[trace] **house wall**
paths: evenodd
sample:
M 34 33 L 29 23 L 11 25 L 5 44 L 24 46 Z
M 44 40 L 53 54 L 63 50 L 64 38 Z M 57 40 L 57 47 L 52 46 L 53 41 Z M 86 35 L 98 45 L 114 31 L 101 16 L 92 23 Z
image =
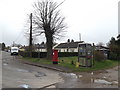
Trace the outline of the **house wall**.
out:
M 54 48 L 58 50 L 58 52 L 78 52 L 78 48 Z M 45 49 L 36 49 L 36 52 L 47 52 L 47 50 Z
M 78 48 L 54 48 L 58 50 L 58 52 L 78 52 Z
M 36 49 L 37 52 L 46 52 L 48 50 L 44 49 Z

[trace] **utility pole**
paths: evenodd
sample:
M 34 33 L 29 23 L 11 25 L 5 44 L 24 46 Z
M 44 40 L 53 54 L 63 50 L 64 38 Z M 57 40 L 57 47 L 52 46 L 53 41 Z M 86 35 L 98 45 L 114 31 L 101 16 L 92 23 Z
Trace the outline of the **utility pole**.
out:
M 79 33 L 79 38 L 81 42 L 81 33 Z
M 13 48 L 15 46 L 15 42 L 13 40 Z
M 93 66 L 95 63 L 95 59 L 94 61 L 95 57 L 94 59 L 95 55 L 95 44 L 93 42 L 93 52 L 92 50 L 93 58 L 92 56 Z
M 30 57 L 32 57 L 32 12 L 30 15 L 30 32 L 29 43 L 29 47 Z

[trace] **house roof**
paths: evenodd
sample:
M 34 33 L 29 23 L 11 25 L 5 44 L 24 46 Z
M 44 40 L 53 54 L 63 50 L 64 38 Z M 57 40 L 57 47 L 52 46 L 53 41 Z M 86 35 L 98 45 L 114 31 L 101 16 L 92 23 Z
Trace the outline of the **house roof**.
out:
M 78 43 L 83 43 L 85 41 L 81 41 L 77 42 L 73 42 L 61 43 L 57 46 L 54 48 L 77 48 L 78 47 Z
M 46 47 L 46 44 L 37 44 L 34 46 L 38 49 L 46 49 L 47 45 Z M 55 46 L 57 44 L 55 43 L 52 45 Z
M 104 46 L 96 46 L 96 50 L 109 50 L 109 48 Z
M 35 46 L 37 47 L 35 48 L 42 49 L 46 48 L 46 44 L 36 44 Z

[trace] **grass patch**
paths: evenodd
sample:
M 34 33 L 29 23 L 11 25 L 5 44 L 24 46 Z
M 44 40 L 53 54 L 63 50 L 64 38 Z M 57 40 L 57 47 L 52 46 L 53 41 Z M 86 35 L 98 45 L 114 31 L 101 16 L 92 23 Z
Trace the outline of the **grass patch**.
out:
M 46 58 L 39 58 L 41 59 L 37 58 L 32 58 L 26 57 L 22 59 L 25 60 L 36 63 L 45 64 L 51 64 L 53 63 L 49 60 L 44 59 Z
M 78 59 L 78 57 L 63 57 L 58 59 L 60 59 L 60 61 L 63 60 L 65 61 L 60 63 L 62 64 L 60 65 L 71 68 L 72 70 L 77 72 L 82 71 L 90 71 L 103 70 L 104 69 L 111 68 L 118 65 L 118 61 L 116 60 L 111 60 L 99 61 L 95 61 L 94 66 L 92 67 L 77 67 L 79 68 L 75 67 L 76 66 L 71 64 L 72 59 L 74 61 L 74 65 L 77 61 Z M 120 64 L 120 61 L 119 62 Z
M 60 57 L 59 60 L 59 64 L 57 65 L 69 68 L 73 71 L 75 72 L 79 72 L 80 70 L 80 72 L 85 71 L 92 71 L 101 70 L 109 68 L 111 68 L 118 65 L 118 61 L 114 60 L 110 60 L 100 61 L 102 62 L 95 61 L 94 66 L 92 67 L 78 67 L 78 69 L 75 65 L 76 61 L 77 63 L 78 57 L 74 56 L 76 57 Z M 27 60 L 33 62 L 43 64 L 52 64 L 52 61 L 48 60 L 47 60 L 44 58 L 39 58 L 41 59 L 35 58 L 23 58 L 23 60 Z M 74 65 L 71 63 L 73 60 Z M 119 62 L 120 64 L 120 61 Z
M 119 62 L 110 60 L 106 60 L 104 61 L 100 61 L 102 62 L 95 61 L 95 63 L 93 67 L 87 68 L 83 68 L 75 69 L 75 71 L 91 71 L 102 70 L 106 69 L 111 68 L 118 65 L 118 63 Z

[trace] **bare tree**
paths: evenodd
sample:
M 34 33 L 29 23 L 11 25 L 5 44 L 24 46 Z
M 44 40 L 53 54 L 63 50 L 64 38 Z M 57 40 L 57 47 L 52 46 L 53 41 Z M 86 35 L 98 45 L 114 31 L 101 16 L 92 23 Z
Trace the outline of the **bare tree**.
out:
M 58 2 L 54 2 L 50 0 L 42 0 L 44 1 L 39 1 L 34 3 L 33 8 L 34 6 L 33 19 L 33 23 L 36 28 L 37 29 L 34 29 L 36 33 L 36 35 L 46 34 L 45 35 L 46 39 L 47 53 L 47 59 L 51 60 L 52 58 L 52 52 L 53 42 L 54 40 L 60 38 L 58 37 L 62 36 L 62 32 L 64 32 L 66 27 L 66 24 L 64 22 L 65 17 L 62 17 L 60 14 L 60 10 L 57 10 L 58 8 L 63 2 L 59 4 L 56 3 Z

